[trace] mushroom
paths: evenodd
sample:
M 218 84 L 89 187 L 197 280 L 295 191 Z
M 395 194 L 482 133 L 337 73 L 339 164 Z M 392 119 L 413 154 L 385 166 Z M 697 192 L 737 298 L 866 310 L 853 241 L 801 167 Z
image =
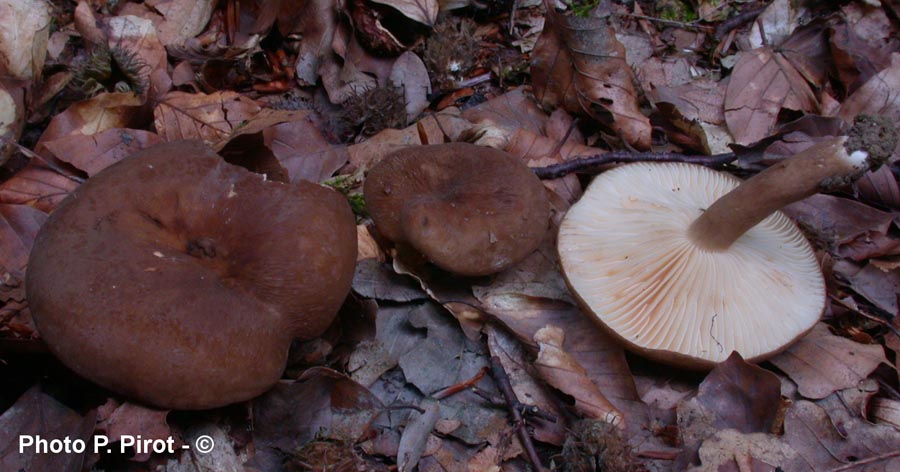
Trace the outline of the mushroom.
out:
M 886 120 L 859 117 L 847 136 L 830 137 L 741 183 L 736 177 L 699 166 L 680 163 L 634 163 L 615 168 L 597 177 L 562 221 L 557 241 L 561 268 L 574 295 L 591 316 L 634 351 L 661 362 L 697 369 L 710 368 L 736 351 L 749 360 L 759 361 L 778 353 L 813 327 L 823 311 L 826 292 L 822 275 L 813 250 L 797 227 L 777 209 L 817 192 L 840 187 L 883 163 L 891 154 L 898 140 L 892 124 Z
M 392 241 L 408 244 L 438 266 L 448 271 L 465 276 L 480 276 L 498 272 L 521 260 L 537 248 L 549 227 L 549 205 L 542 182 L 520 161 L 500 150 L 464 143 L 445 144 L 408 147 L 392 152 L 369 171 L 364 186 L 364 194 L 368 210 L 379 232 Z
M 269 389 L 281 376 L 292 339 L 316 338 L 330 325 L 349 290 L 355 265 L 356 233 L 354 217 L 344 197 L 314 183 L 281 184 L 228 163 L 198 141 L 181 141 L 151 147 L 107 168 L 79 187 L 54 211 L 40 231 L 33 246 L 26 277 L 27 297 L 39 332 L 52 353 L 76 373 L 118 393 L 161 408 L 206 409 L 252 398 Z

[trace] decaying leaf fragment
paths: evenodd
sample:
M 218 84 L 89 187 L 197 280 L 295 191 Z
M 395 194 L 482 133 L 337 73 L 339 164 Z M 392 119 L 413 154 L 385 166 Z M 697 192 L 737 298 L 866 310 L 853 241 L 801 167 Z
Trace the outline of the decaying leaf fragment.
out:
M 625 60 L 625 48 L 616 38 L 615 31 L 606 18 L 568 16 L 558 12 L 549 3 L 545 2 L 548 12 L 544 29 L 533 51 L 531 67 L 535 96 L 544 107 L 562 107 L 571 113 L 588 116 L 609 127 L 631 146 L 640 149 L 649 149 L 651 137 L 651 127 L 648 118 L 642 114 L 638 106 L 638 94 L 634 84 L 635 79 L 632 70 Z
M 625 429 L 625 416 L 611 404 L 604 395 L 590 379 L 582 366 L 562 348 L 565 337 L 563 330 L 550 324 L 535 333 L 534 339 L 540 349 L 537 359 L 534 364 L 537 370 L 546 381 L 555 387 L 575 397 L 576 408 L 589 417 L 602 420 Z
M 747 145 L 772 134 L 781 108 L 809 112 L 817 112 L 819 104 L 811 88 L 799 71 L 781 53 L 765 47 L 740 54 L 727 88 L 725 98 L 725 117 L 729 130 L 738 144 Z

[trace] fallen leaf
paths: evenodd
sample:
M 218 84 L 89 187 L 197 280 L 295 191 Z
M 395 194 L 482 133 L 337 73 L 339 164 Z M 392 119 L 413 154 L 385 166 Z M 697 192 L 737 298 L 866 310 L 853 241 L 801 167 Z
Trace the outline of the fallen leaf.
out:
M 164 17 L 164 21 L 156 27 L 163 46 L 180 45 L 201 33 L 211 18 L 215 2 L 211 0 L 150 0 L 145 3 L 156 10 Z
M 781 209 L 825 247 L 842 257 L 857 261 L 892 254 L 899 243 L 889 236 L 889 232 L 895 218 L 894 214 L 882 211 L 854 200 L 829 195 L 817 194 Z
M 10 179 L 0 184 L 0 203 L 28 205 L 47 213 L 51 211 L 73 190 L 78 187 L 79 183 L 71 178 L 64 176 L 49 168 L 43 163 L 33 159 L 26 167 L 18 172 Z
M 900 312 L 900 306 L 898 306 L 897 294 L 900 293 L 900 270 L 893 270 L 885 271 L 872 264 L 867 264 L 861 268 L 857 265 L 846 261 L 838 261 L 834 267 L 834 272 L 844 278 L 852 289 L 878 308 L 893 316 Z
M 877 397 L 873 399 L 870 405 L 870 410 L 872 418 L 878 423 L 889 425 L 900 431 L 900 401 Z
M 80 472 L 85 464 L 85 453 L 91 450 L 91 440 L 96 412 L 92 410 L 83 415 L 69 408 L 43 392 L 38 384 L 26 392 L 8 409 L 0 417 L 0 470 L 9 471 L 43 471 Z M 37 435 L 46 440 L 56 440 L 61 441 L 65 438 L 75 441 L 84 441 L 87 450 L 81 453 L 73 452 L 62 452 L 56 453 L 38 452 L 36 445 L 25 447 L 20 453 L 20 445 L 28 437 L 35 438 Z
M 753 23 L 749 35 L 749 45 L 755 49 L 769 45 L 778 46 L 784 41 L 806 20 L 804 16 L 808 14 L 806 8 L 795 5 L 788 0 L 773 0 Z
M 114 128 L 102 131 L 90 136 L 84 135 L 69 136 L 42 143 L 46 150 L 54 157 L 59 160 L 70 164 L 90 176 L 134 153 L 164 141 L 157 135 L 148 131 L 122 128 Z
M 533 437 L 542 442 L 559 445 L 563 443 L 567 432 L 563 422 L 559 419 L 563 416 L 557 405 L 557 400 L 548 393 L 546 387 L 534 376 L 530 372 L 532 368 L 532 360 L 520 342 L 505 330 L 497 327 L 489 323 L 485 328 L 488 338 L 488 347 L 492 356 L 496 356 L 500 361 L 510 380 L 511 385 L 518 401 L 527 406 L 536 408 L 544 414 L 558 419 L 554 422 L 537 419 L 530 420 L 529 424 L 533 431 Z
M 431 93 L 431 83 L 425 65 L 417 55 L 408 50 L 394 61 L 389 80 L 396 86 L 402 88 L 406 105 L 407 121 L 411 123 L 428 107 L 429 103 L 428 97 Z
M 209 422 L 203 422 L 190 426 L 184 433 L 185 445 L 190 445 L 188 450 L 183 451 L 177 459 L 170 459 L 165 467 L 166 472 L 242 472 L 247 471 L 243 464 L 246 460 L 246 453 L 239 454 L 235 451 L 235 447 L 228 433 L 219 425 Z M 214 445 L 213 449 L 208 452 L 201 451 L 194 447 L 198 440 L 205 441 L 208 437 Z
M 439 5 L 437 0 L 371 0 L 375 3 L 389 6 L 397 10 L 410 19 L 428 26 L 434 26 L 439 10 Z
M 0 278 L 5 278 L 7 274 L 18 280 L 23 280 L 26 266 L 33 243 L 38 231 L 47 218 L 47 214 L 30 206 L 18 205 L 0 204 Z
M 840 432 L 836 429 L 825 410 L 812 402 L 800 400 L 789 409 L 785 418 L 785 431 L 783 440 L 796 451 L 802 460 L 793 466 L 786 464 L 785 470 L 802 470 L 796 467 L 803 463 L 810 470 L 831 470 L 843 466 L 864 465 L 863 471 L 890 471 L 900 469 L 900 457 L 897 446 L 900 442 L 900 432 L 886 426 L 874 425 L 862 419 L 857 419 L 844 423 Z
M 209 145 L 223 145 L 238 131 L 249 124 L 253 117 L 261 111 L 260 105 L 243 95 L 231 91 L 217 92 L 210 94 L 194 94 L 175 91 L 164 95 L 154 110 L 154 124 L 157 132 L 166 142 L 182 139 L 200 139 Z
M 10 156 L 16 152 L 15 146 L 7 141 L 18 142 L 24 127 L 26 110 L 24 101 L 26 88 L 23 82 L 0 78 L 0 166 L 6 163 Z
M 295 66 L 296 76 L 301 85 L 308 86 L 315 85 L 319 76 L 319 67 L 323 60 L 332 52 L 331 46 L 338 22 L 336 4 L 335 0 L 305 0 L 301 9 L 293 2 L 287 1 L 282 4 L 284 10 L 280 16 L 279 29 L 283 34 L 296 34 L 302 36 Z
M 808 465 L 804 464 L 799 453 L 773 435 L 761 433 L 744 434 L 732 429 L 724 429 L 715 433 L 705 440 L 699 449 L 698 456 L 702 464 L 688 469 L 692 472 L 716 471 L 721 472 L 775 472 L 779 470 L 789 470 L 793 472 L 814 471 Z
M 396 273 L 387 265 L 374 259 L 365 259 L 357 263 L 352 285 L 354 291 L 363 297 L 396 302 L 405 302 L 428 299 L 428 295 L 423 291 L 415 280 L 407 276 Z
M 75 103 L 62 112 L 53 117 L 41 136 L 35 148 L 35 152 L 42 154 L 42 143 L 62 138 L 67 136 L 84 135 L 92 135 L 108 129 L 129 127 L 137 118 L 138 112 L 142 102 L 141 98 L 133 93 L 103 93 L 93 98 Z
M 844 101 L 841 105 L 838 115 L 847 122 L 852 122 L 853 118 L 861 114 L 880 114 L 888 116 L 895 123 L 900 121 L 900 53 L 894 53 L 891 58 L 891 65 L 871 78 Z
M 422 409 L 421 413 L 414 411 L 411 415 L 401 435 L 397 456 L 398 471 L 405 472 L 414 470 L 423 454 L 428 440 L 440 415 L 440 404 L 435 400 L 425 399 L 418 405 Z
M 6 77 L 16 79 L 39 79 L 45 62 L 51 19 L 48 3 L 42 0 L 0 0 L 0 18 L 4 18 L 0 25 L 0 77 Z
M 381 402 L 368 390 L 342 374 L 326 368 L 316 367 L 305 371 L 296 382 L 281 382 L 267 393 L 253 401 L 254 422 L 253 437 L 257 454 L 249 464 L 263 471 L 281 470 L 282 455 L 293 451 L 315 439 L 329 439 L 354 442 L 364 434 L 375 417 L 383 408 Z
M 744 145 L 750 144 L 770 135 L 775 128 L 778 116 L 782 109 L 812 112 L 818 111 L 819 105 L 811 88 L 804 78 L 790 62 L 780 53 L 767 48 L 760 48 L 750 51 L 740 53 L 727 87 L 725 97 L 725 118 L 729 129 L 737 143 Z
M 871 373 L 880 363 L 887 362 L 882 345 L 865 345 L 831 334 L 826 324 L 818 323 L 812 331 L 782 353 L 769 360 L 798 384 L 798 392 L 806 398 L 819 399 L 824 398 L 838 390 L 854 387 Z
M 124 435 L 133 438 L 137 437 L 154 440 L 158 439 L 165 440 L 173 435 L 167 421 L 168 410 L 157 410 L 129 402 L 121 403 L 113 399 L 108 399 L 106 403 L 98 408 L 96 429 L 108 438 L 110 443 L 119 442 Z M 139 450 L 130 459 L 137 462 L 147 462 L 153 451 Z
M 288 174 L 290 182 L 296 182 L 302 180 L 320 183 L 330 178 L 343 166 L 348 162 L 349 158 L 345 148 L 334 146 L 325 139 L 319 129 L 308 114 L 304 116 L 267 127 L 262 130 L 264 144 L 271 150 L 275 157 Z
M 886 166 L 883 166 L 876 171 L 867 173 L 854 184 L 859 194 L 861 200 L 878 206 L 890 208 L 894 210 L 900 210 L 900 187 L 890 168 Z
M 726 361 L 719 364 L 708 374 L 699 387 L 696 400 L 715 416 L 714 426 L 718 429 L 734 429 L 743 433 L 772 432 L 781 404 L 781 383 L 774 374 L 755 365 L 745 362 L 737 352 L 733 352 Z
M 608 24 L 606 18 L 585 18 L 559 13 L 546 1 L 547 14 L 545 26 L 532 54 L 531 69 L 535 98 L 545 107 L 562 107 L 573 114 L 586 115 L 609 127 L 631 146 L 642 150 L 650 148 L 651 128 L 649 120 L 639 109 L 634 74 L 625 59 L 625 48 L 616 38 L 614 29 Z
M 534 365 L 544 380 L 556 388 L 572 396 L 575 400 L 575 406 L 577 410 L 588 417 L 605 421 L 624 429 L 627 420 L 624 415 L 611 404 L 600 389 L 587 377 L 587 373 L 573 357 L 563 350 L 565 334 L 561 328 L 549 325 L 535 332 L 534 339 L 540 349 Z

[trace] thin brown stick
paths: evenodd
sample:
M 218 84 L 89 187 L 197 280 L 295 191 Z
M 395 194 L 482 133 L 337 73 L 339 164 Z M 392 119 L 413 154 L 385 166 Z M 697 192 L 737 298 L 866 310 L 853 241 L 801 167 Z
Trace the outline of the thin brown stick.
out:
M 432 399 L 441 400 L 455 394 L 472 387 L 484 377 L 488 370 L 488 367 L 484 367 L 474 376 L 467 380 L 440 390 L 432 395 Z
M 507 409 L 512 417 L 521 442 L 532 465 L 539 471 L 545 471 L 537 454 L 530 436 L 525 427 L 525 423 L 519 411 L 515 406 L 518 402 L 517 398 L 512 388 L 510 380 L 500 361 L 499 357 L 493 355 L 490 360 L 491 373 L 507 403 Z
M 838 472 L 856 469 L 866 465 L 882 461 L 900 456 L 900 450 L 898 450 L 883 454 L 856 461 L 837 468 L 831 469 L 831 472 Z
M 727 153 L 708 156 L 689 155 L 665 152 L 658 153 L 650 152 L 614 151 L 575 159 L 556 164 L 531 169 L 541 180 L 550 180 L 560 178 L 572 173 L 593 173 L 601 166 L 614 163 L 639 162 L 680 162 L 696 164 L 718 169 L 724 168 L 737 158 L 734 153 Z
M 731 17 L 720 23 L 718 27 L 716 27 L 714 37 L 717 39 L 722 39 L 732 31 L 754 21 L 766 8 L 755 8 Z

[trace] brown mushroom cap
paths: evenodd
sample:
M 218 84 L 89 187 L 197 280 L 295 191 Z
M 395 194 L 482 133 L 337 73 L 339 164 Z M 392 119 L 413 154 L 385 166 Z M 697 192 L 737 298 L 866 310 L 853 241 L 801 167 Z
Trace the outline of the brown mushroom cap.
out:
M 549 205 L 543 185 L 526 165 L 509 154 L 490 148 L 464 143 L 444 144 L 408 147 L 391 153 L 369 171 L 363 188 L 368 209 L 379 231 L 392 241 L 408 243 L 441 268 L 461 275 L 476 276 L 498 272 L 519 261 L 537 248 L 549 226 Z
M 737 351 L 747 359 L 759 361 L 778 352 L 812 328 L 822 312 L 825 301 L 824 281 L 813 251 L 796 226 L 780 212 L 773 213 L 745 233 L 725 250 L 714 251 L 699 247 L 688 234 L 688 228 L 707 207 L 741 183 L 736 177 L 695 165 L 637 163 L 616 168 L 597 177 L 580 200 L 568 212 L 559 230 L 558 245 L 562 269 L 573 292 L 594 317 L 635 351 L 659 361 L 691 368 L 708 368 Z
M 199 142 L 184 141 L 164 144 L 145 150 L 98 173 L 69 196 L 52 214 L 35 241 L 27 273 L 27 295 L 38 330 L 52 352 L 77 373 L 109 389 L 159 407 L 185 409 L 211 408 L 251 398 L 267 390 L 282 374 L 292 338 L 315 338 L 329 326 L 349 290 L 355 264 L 356 238 L 354 217 L 345 199 L 329 189 L 305 181 L 294 185 L 265 181 L 264 177 L 228 163 Z

